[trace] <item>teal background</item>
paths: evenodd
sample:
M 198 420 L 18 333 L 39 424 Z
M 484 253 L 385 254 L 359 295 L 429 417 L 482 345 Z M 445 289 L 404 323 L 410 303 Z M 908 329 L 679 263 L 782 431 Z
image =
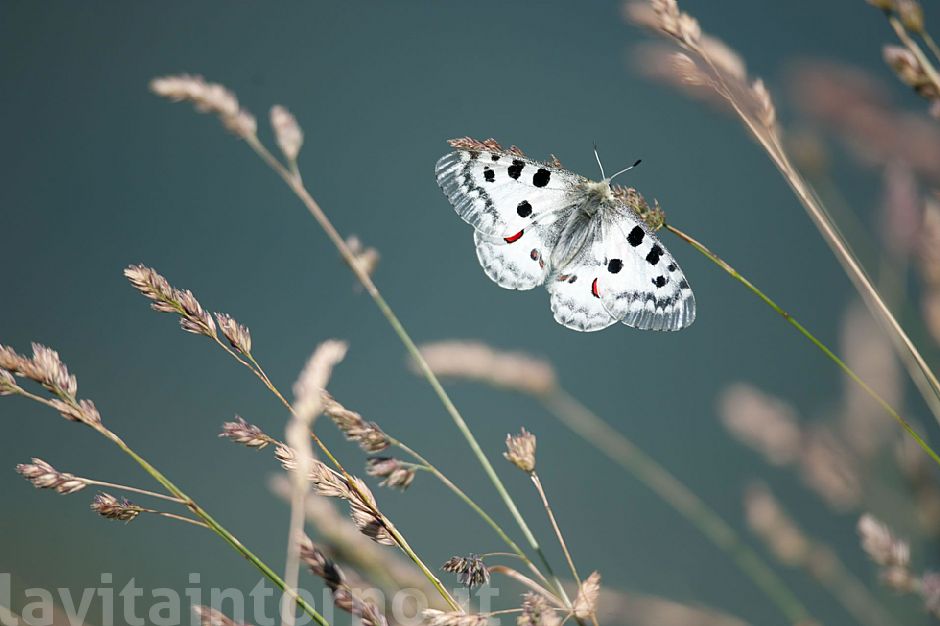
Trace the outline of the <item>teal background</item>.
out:
M 746 540 L 771 559 L 742 523 L 741 490 L 755 475 L 768 480 L 805 527 L 833 544 L 851 567 L 909 624 L 927 623 L 913 598 L 895 600 L 876 585 L 874 569 L 857 548 L 854 514 L 834 515 L 788 471 L 772 469 L 730 438 L 716 420 L 715 397 L 729 383 L 745 379 L 796 404 L 807 420 L 826 415 L 840 397 L 844 377 L 756 299 L 688 247 L 665 236 L 696 292 L 699 319 L 687 332 L 664 335 L 616 327 L 594 335 L 567 331 L 552 320 L 545 291 L 505 292 L 488 281 L 475 261 L 470 229 L 455 216 L 434 183 L 432 167 L 452 136 L 494 137 L 538 157 L 554 152 L 569 169 L 594 176 L 593 141 L 611 170 L 641 157 L 644 164 L 624 180 L 662 203 L 671 221 L 706 242 L 773 295 L 825 341 L 835 344 L 852 288 L 780 176 L 736 122 L 638 77 L 628 63 L 631 47 L 647 36 L 622 22 L 617 2 L 329 3 L 4 3 L 0 3 L 0 246 L 3 253 L 0 341 L 25 351 L 33 339 L 57 348 L 79 380 L 81 396 L 95 399 L 107 423 L 201 502 L 277 570 L 282 562 L 287 509 L 265 488 L 273 462 L 215 438 L 221 424 L 237 413 L 279 434 L 286 416 L 273 398 L 206 340 L 180 332 L 171 316 L 153 314 L 120 275 L 125 264 L 152 264 L 175 285 L 192 289 L 208 309 L 229 312 L 252 329 L 256 354 L 286 390 L 316 343 L 331 336 L 349 340 L 352 349 L 330 384 L 336 396 L 440 463 L 508 528 L 511 521 L 426 383 L 408 372 L 402 347 L 298 200 L 251 153 L 210 118 L 151 96 L 146 84 L 152 76 L 189 71 L 228 85 L 259 118 L 267 141 L 267 107 L 280 102 L 296 113 L 307 135 L 300 165 L 310 189 L 343 234 L 355 233 L 383 255 L 375 280 L 418 342 L 467 337 L 544 356 L 554 363 L 565 386 L 668 467 L 738 528 Z M 539 466 L 581 570 L 600 569 L 606 585 L 719 607 L 756 624 L 784 624 L 780 615 L 727 558 L 640 484 L 574 437 L 525 397 L 460 383 L 448 389 L 559 565 L 548 526 L 526 481 L 499 460 L 504 435 L 524 425 L 539 435 Z M 110 571 L 117 582 L 183 588 L 189 571 L 202 572 L 204 585 L 251 588 L 257 573 L 213 536 L 153 518 L 124 526 L 99 519 L 86 508 L 92 491 L 66 498 L 33 490 L 12 468 L 36 455 L 79 475 L 146 485 L 147 477 L 101 438 L 19 398 L 0 401 L 0 571 L 13 573 L 18 585 L 82 588 Z M 825 56 L 864 66 L 890 82 L 879 48 L 893 38 L 880 14 L 858 0 L 770 2 L 683 2 L 708 30 L 732 43 L 775 91 L 784 123 L 794 116 L 783 90 L 784 70 L 793 58 Z M 501 548 L 479 521 L 424 475 L 404 494 L 379 491 L 380 503 L 430 564 L 456 554 Z M 839 605 L 801 571 L 780 570 L 785 580 L 826 624 L 851 623 Z M 856 210 L 872 225 L 880 191 L 877 172 L 846 169 L 839 180 Z M 359 467 L 362 455 L 322 423 L 324 437 L 351 467 Z M 906 411 L 938 433 L 913 392 Z M 938 560 L 926 545 L 914 557 L 922 567 Z M 914 109 L 922 105 L 897 85 L 898 100 Z

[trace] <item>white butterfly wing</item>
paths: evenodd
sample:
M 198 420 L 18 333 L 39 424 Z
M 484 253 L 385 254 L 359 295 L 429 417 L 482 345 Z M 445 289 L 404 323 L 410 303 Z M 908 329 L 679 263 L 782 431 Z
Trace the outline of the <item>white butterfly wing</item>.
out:
M 485 149 L 481 146 L 480 150 L 460 149 L 442 157 L 435 167 L 438 182 L 459 216 L 477 229 L 474 236 L 478 258 L 487 276 L 502 287 L 509 289 L 531 289 L 544 283 L 550 272 L 549 259 L 560 232 L 554 224 L 571 204 L 573 188 L 581 178 L 565 169 L 531 160 L 509 151 Z
M 570 329 L 587 332 L 600 330 L 614 324 L 618 321 L 607 309 L 601 299 L 594 295 L 594 281 L 605 267 L 602 261 L 603 252 L 597 253 L 591 248 L 595 245 L 602 245 L 600 238 L 601 233 L 600 222 L 592 221 L 585 226 L 586 243 L 574 258 L 564 264 L 551 278 L 546 286 L 550 294 L 550 305 L 556 321 Z
M 494 237 L 510 238 L 534 223 L 545 225 L 560 211 L 571 204 L 572 191 L 582 179 L 569 171 L 523 157 L 506 151 L 467 150 L 459 149 L 446 155 L 437 162 L 435 170 L 438 183 L 460 217 L 480 231 Z
M 477 257 L 487 276 L 503 288 L 522 290 L 532 289 L 544 283 L 550 271 L 548 262 L 552 246 L 549 233 L 543 228 L 536 227 L 525 230 L 521 237 L 509 243 L 503 238 L 487 235 L 478 230 L 473 233 L 476 246 Z
M 596 256 L 604 255 L 602 261 L 605 265 L 598 277 L 596 293 L 610 314 L 629 326 L 645 330 L 680 330 L 695 321 L 695 297 L 678 263 L 647 226 L 633 217 L 625 208 L 622 214 L 605 222 L 605 234 L 602 246 L 595 246 Z

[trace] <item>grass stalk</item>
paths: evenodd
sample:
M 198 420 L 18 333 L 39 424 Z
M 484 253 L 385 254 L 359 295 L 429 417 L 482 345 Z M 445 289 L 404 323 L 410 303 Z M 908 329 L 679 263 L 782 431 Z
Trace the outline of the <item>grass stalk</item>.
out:
M 690 245 L 744 286 L 777 313 L 822 352 L 826 357 L 832 361 L 852 380 L 857 384 L 889 414 L 939 466 L 940 457 L 900 414 L 830 349 L 810 332 L 798 321 L 783 309 L 772 299 L 706 246 L 679 229 L 667 224 L 665 228 Z

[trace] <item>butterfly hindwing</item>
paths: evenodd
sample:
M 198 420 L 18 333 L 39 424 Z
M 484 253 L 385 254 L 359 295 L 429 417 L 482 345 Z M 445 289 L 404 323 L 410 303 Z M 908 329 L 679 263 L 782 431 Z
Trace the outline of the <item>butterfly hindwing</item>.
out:
M 595 293 L 611 316 L 632 327 L 645 330 L 673 331 L 681 329 L 691 324 L 695 317 L 695 301 L 687 280 L 673 257 L 650 230 L 625 209 L 622 213 L 604 221 L 605 234 L 593 248 L 595 258 L 603 264 L 597 278 Z
M 550 271 L 549 258 L 553 246 L 550 230 L 537 226 L 526 230 L 520 237 L 509 242 L 504 238 L 487 235 L 477 230 L 474 234 L 477 256 L 487 276 L 500 286 L 507 289 L 528 290 L 544 283 Z
M 590 249 L 590 240 L 598 236 L 599 223 L 587 224 L 586 242 L 574 257 L 553 274 L 546 286 L 550 294 L 550 305 L 556 321 L 570 329 L 587 332 L 599 330 L 615 324 L 618 320 L 611 315 L 600 298 L 595 296 L 596 280 L 603 268 L 601 257 Z

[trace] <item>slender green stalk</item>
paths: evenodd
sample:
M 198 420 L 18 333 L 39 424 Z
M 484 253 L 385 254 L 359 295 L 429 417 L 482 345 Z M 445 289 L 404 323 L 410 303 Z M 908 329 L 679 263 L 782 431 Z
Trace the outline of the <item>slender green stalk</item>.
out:
M 394 524 L 382 513 L 360 489 L 359 485 L 316 434 L 310 429 L 310 436 L 326 456 L 343 475 L 349 488 L 357 493 L 362 503 L 370 508 L 371 512 L 382 521 L 383 525 L 399 547 L 420 570 L 454 611 L 463 611 L 459 604 L 447 590 L 438 578 L 427 566 L 410 545 Z M 249 362 L 242 359 L 221 342 L 216 340 L 222 347 L 255 374 L 263 383 L 278 399 L 293 416 L 294 408 L 272 382 L 256 359 L 250 354 L 245 355 Z
M 545 584 L 549 584 L 543 575 L 516 542 L 512 540 L 497 522 L 482 508 L 435 466 L 422 455 L 397 439 L 387 435 L 391 444 L 397 447 L 418 461 L 421 467 L 432 474 L 475 512 L 482 519 L 488 524 L 513 552 L 509 553 L 488 553 L 492 555 L 507 554 L 521 559 Z
M 325 232 L 353 273 L 384 316 L 430 385 L 478 460 L 484 471 L 516 522 L 530 546 L 539 556 L 548 574 L 553 580 L 557 590 L 569 607 L 571 602 L 562 584 L 555 575 L 540 545 L 528 526 L 511 496 L 507 490 L 464 419 L 421 354 L 415 343 L 367 273 L 360 265 L 344 240 L 318 204 L 306 189 L 302 181 L 281 164 L 253 134 L 245 139 L 248 144 L 285 182 L 298 197 Z
M 564 538 L 548 500 L 540 479 L 536 472 L 531 472 L 530 477 L 538 493 L 563 552 L 573 577 L 576 582 L 580 587 L 582 580 L 577 570 Z
M 753 293 L 769 306 L 822 352 L 870 396 L 892 417 L 898 422 L 901 426 L 936 463 L 940 466 L 940 457 L 897 411 L 863 380 L 841 359 L 773 300 L 703 244 L 673 226 L 666 225 L 665 228 L 693 247 Z
M 713 543 L 731 556 L 734 562 L 770 599 L 792 624 L 799 624 L 810 618 L 807 609 L 765 562 L 741 540 L 733 528 L 691 490 L 622 434 L 561 388 L 557 388 L 538 396 L 545 408 L 570 429 L 635 476 L 693 524 Z
M 221 537 L 282 591 L 291 594 L 295 599 L 298 606 L 315 622 L 320 626 L 329 626 L 329 622 L 292 589 L 288 589 L 282 578 L 246 547 L 206 511 L 155 467 L 126 444 L 119 436 L 103 426 L 99 424 L 91 427 L 116 445 L 179 501 L 204 522 L 208 528 Z M 58 410 L 49 400 L 19 388 L 18 394 Z M 73 400 L 61 394 L 60 400 L 74 405 Z
M 155 510 L 150 510 L 148 509 L 143 511 L 145 512 L 155 514 L 165 518 L 172 519 L 209 529 L 209 526 L 205 523 L 188 517 L 166 512 Z
M 135 493 L 180 504 L 186 504 L 178 498 L 147 490 L 133 487 L 121 484 L 95 480 L 82 477 L 76 477 L 87 485 L 98 486 Z

